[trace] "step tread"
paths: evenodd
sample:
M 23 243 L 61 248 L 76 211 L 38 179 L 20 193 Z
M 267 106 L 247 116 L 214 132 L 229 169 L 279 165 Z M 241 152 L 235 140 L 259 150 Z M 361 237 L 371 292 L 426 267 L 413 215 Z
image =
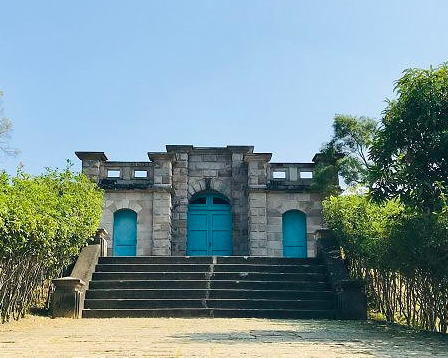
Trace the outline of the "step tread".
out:
M 187 289 L 179 288 L 180 289 L 174 288 L 158 288 L 138 289 L 134 289 L 124 288 L 122 289 L 112 288 L 110 289 L 89 289 L 89 291 L 210 291 L 227 292 L 231 291 L 240 292 L 247 292 L 247 289 L 222 289 L 218 288 L 204 289 L 197 289 L 193 288 L 191 289 L 185 288 Z M 324 293 L 326 292 L 331 293 L 335 292 L 331 290 L 306 290 L 308 289 L 300 290 L 284 290 L 278 289 L 280 290 L 274 289 L 275 290 L 265 289 L 258 290 L 256 289 L 251 289 L 250 292 L 277 292 L 284 293 L 295 292 L 309 292 Z
M 179 308 L 115 308 L 111 309 L 107 308 L 98 308 L 92 309 L 88 308 L 84 308 L 83 311 L 104 311 L 108 312 L 121 311 L 131 311 L 136 312 L 140 311 L 144 312 L 145 311 L 151 312 L 152 311 L 168 311 L 166 312 L 175 311 L 205 311 L 203 312 L 212 311 L 247 311 L 252 312 L 256 311 L 279 312 L 334 312 L 334 309 L 294 309 L 262 308 L 184 308 Z
M 244 301 L 267 302 L 322 302 L 333 301 L 329 299 L 271 299 L 249 298 L 196 298 L 186 298 L 188 299 L 180 298 L 179 299 L 173 298 L 168 299 L 164 298 L 156 299 L 158 298 L 111 298 L 109 299 L 103 298 L 99 299 L 85 299 L 85 301 L 103 301 L 107 302 L 112 301 L 152 301 L 160 302 L 173 301 Z
M 305 284 L 314 283 L 327 283 L 327 280 L 311 281 L 287 280 L 242 280 L 238 279 L 218 280 L 215 279 L 211 280 L 206 279 L 202 280 L 195 279 L 191 280 L 185 279 L 174 280 L 174 279 L 157 280 L 153 279 L 149 280 L 139 279 L 136 280 L 132 279 L 118 279 L 114 280 L 93 280 L 96 282 L 111 282 L 109 283 L 116 282 L 206 282 L 210 281 L 215 282 L 240 282 L 261 283 L 259 282 L 268 283 L 301 283 Z

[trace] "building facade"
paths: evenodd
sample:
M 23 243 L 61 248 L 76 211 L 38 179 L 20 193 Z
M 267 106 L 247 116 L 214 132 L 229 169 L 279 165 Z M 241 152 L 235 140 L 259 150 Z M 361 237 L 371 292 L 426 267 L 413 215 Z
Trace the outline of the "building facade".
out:
M 195 147 L 188 145 L 166 145 L 166 152 L 148 152 L 149 162 L 125 162 L 109 161 L 103 152 L 75 152 L 82 163 L 82 171 L 106 191 L 101 226 L 108 231 L 108 255 L 117 256 L 165 255 L 169 256 L 220 255 L 294 257 L 312 257 L 316 255 L 314 233 L 322 227 L 322 194 L 311 191 L 311 184 L 315 163 L 270 163 L 272 153 L 254 153 L 253 146 Z

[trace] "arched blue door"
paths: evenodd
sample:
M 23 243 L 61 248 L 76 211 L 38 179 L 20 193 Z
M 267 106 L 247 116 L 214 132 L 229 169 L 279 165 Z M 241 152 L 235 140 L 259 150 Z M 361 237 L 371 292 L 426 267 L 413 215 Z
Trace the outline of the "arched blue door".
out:
M 283 256 L 288 257 L 303 258 L 307 257 L 307 246 L 306 223 L 306 215 L 298 210 L 291 210 L 284 213 L 282 217 L 283 239 Z
M 193 197 L 188 207 L 187 226 L 187 247 L 186 254 L 190 256 L 205 256 L 209 255 L 228 256 L 232 254 L 232 238 L 231 234 L 232 230 L 231 210 L 231 206 L 228 200 L 221 195 L 216 193 L 209 193 Z
M 137 215 L 133 210 L 123 209 L 125 210 L 120 210 L 114 213 L 113 240 L 113 252 L 114 256 L 136 256 L 137 222 Z

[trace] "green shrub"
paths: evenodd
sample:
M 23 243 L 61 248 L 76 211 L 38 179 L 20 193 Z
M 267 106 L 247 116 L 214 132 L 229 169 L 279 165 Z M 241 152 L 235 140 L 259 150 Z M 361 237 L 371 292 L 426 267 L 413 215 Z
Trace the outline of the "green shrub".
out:
M 406 207 L 396 200 L 387 200 L 380 204 L 372 203 L 367 195 L 344 195 L 337 197 L 330 197 L 324 201 L 324 218 L 329 228 L 333 230 L 349 262 L 349 269 L 352 276 L 363 279 L 366 283 L 369 305 L 371 309 L 385 316 L 388 321 L 404 322 L 410 326 L 444 332 L 448 331 L 448 211 L 446 207 L 441 212 L 426 214 Z
M 13 178 L 4 172 L 0 174 L 0 311 L 2 323 L 12 318 L 17 319 L 25 314 L 29 308 L 36 290 L 44 281 L 58 276 L 93 235 L 99 225 L 103 197 L 102 191 L 83 174 L 74 174 L 68 168 L 63 171 L 49 170 L 44 175 L 33 176 L 20 172 Z

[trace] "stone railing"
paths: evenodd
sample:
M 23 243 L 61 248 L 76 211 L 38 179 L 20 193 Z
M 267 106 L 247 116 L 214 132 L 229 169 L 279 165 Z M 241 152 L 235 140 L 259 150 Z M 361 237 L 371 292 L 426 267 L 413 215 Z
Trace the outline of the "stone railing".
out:
M 268 166 L 268 186 L 273 189 L 278 188 L 285 189 L 289 187 L 293 188 L 297 187 L 308 188 L 311 186 L 315 164 L 313 163 L 270 163 Z
M 328 271 L 330 284 L 336 293 L 336 318 L 347 320 L 363 320 L 367 319 L 367 303 L 364 283 L 359 280 L 351 279 L 345 266 L 341 256 L 341 251 L 331 230 L 318 230 L 315 235 L 317 240 L 316 244 L 318 257 L 322 260 Z
M 107 244 L 105 238 L 107 232 L 103 229 L 99 229 L 96 234 L 92 243 L 83 248 L 70 275 L 71 276 L 55 279 L 53 280 L 54 290 L 52 294 L 52 317 L 81 318 L 84 305 L 85 293 L 88 288 L 99 257 L 107 255 Z
M 106 189 L 145 189 L 154 183 L 154 163 L 146 162 L 120 162 L 108 161 L 102 163 L 102 164 L 99 176 L 99 186 Z

